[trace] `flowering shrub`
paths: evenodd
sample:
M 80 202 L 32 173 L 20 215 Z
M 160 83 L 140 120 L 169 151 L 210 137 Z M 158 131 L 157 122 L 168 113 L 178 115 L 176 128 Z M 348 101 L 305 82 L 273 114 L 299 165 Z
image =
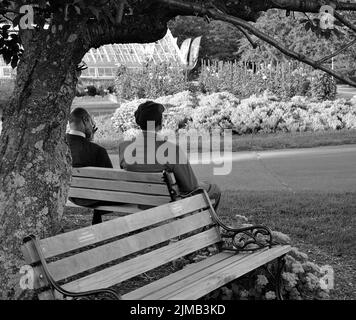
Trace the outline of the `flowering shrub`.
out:
M 124 132 L 130 129 L 138 129 L 138 127 L 135 121 L 134 113 L 136 110 L 139 104 L 143 103 L 147 100 L 143 99 L 138 99 L 140 100 L 135 100 L 125 103 L 121 104 L 120 106 L 115 112 L 111 119 L 112 121 L 113 126 L 116 130 L 120 132 Z
M 210 130 L 219 129 L 231 129 L 233 125 L 231 121 L 231 115 L 234 110 L 240 102 L 235 96 L 229 93 L 225 92 L 221 92 L 219 93 L 215 93 L 208 95 L 203 95 L 201 94 L 197 97 L 198 101 L 198 106 L 193 110 L 192 115 L 191 127 L 198 129 Z
M 98 130 L 95 135 L 95 141 L 111 140 L 115 140 L 119 141 L 122 136 L 122 135 L 114 126 L 110 115 L 105 115 L 103 116 L 98 116 L 94 118 L 95 123 L 98 128 Z
M 280 131 L 285 132 L 295 132 L 349 129 L 356 129 L 356 104 L 354 100 L 348 101 L 342 99 L 330 101 L 315 102 L 306 97 L 296 96 L 288 101 L 282 101 L 275 96 L 267 92 L 261 96 L 252 96 L 241 101 L 232 94 L 224 92 L 197 95 L 189 91 L 185 91 L 173 95 L 161 97 L 155 100 L 167 107 L 164 116 L 164 127 L 171 130 L 183 129 L 188 130 L 192 128 L 208 130 L 219 129 L 233 129 L 236 134 L 245 134 L 261 132 L 272 133 Z M 139 99 L 122 104 L 116 111 L 112 118 L 113 126 L 117 131 L 123 133 L 130 129 L 137 129 L 134 118 L 134 113 L 140 103 L 145 102 L 145 99 Z
M 356 106 L 342 99 L 333 101 L 313 102 L 304 97 L 293 97 L 289 102 L 271 100 L 268 96 L 259 97 L 253 96 L 243 100 L 232 113 L 231 120 L 237 133 L 242 134 L 254 132 L 275 132 L 280 131 L 293 132 L 333 130 L 348 129 L 355 129 Z

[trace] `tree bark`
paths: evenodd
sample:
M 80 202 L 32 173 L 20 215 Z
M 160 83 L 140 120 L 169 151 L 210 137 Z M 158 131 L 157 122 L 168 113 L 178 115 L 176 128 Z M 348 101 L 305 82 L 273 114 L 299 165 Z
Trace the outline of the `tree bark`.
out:
M 24 54 L 18 67 L 15 89 L 12 98 L 4 110 L 5 119 L 0 142 L 0 268 L 0 298 L 5 299 L 18 298 L 20 292 L 19 283 L 19 269 L 23 264 L 20 248 L 23 237 L 29 234 L 35 234 L 40 237 L 47 237 L 58 232 L 65 202 L 71 174 L 70 165 L 70 154 L 65 139 L 66 121 L 70 111 L 70 107 L 75 95 L 77 80 L 76 68 L 84 53 L 71 44 L 76 38 L 74 34 L 65 33 L 58 35 L 51 32 L 39 31 L 22 35 L 25 48 Z

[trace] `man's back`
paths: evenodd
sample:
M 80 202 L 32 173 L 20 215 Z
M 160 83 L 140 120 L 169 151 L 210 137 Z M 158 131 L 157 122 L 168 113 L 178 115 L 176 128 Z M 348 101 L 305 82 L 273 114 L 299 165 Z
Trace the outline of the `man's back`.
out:
M 124 141 L 119 146 L 120 168 L 130 171 L 143 172 L 157 172 L 167 170 L 174 173 L 178 185 L 182 193 L 188 193 L 199 187 L 199 185 L 196 177 L 184 152 L 176 145 L 172 143 L 164 141 L 157 141 L 155 138 L 151 143 L 144 139 L 139 139 L 140 142 L 135 145 L 137 148 L 134 156 L 129 148 L 133 141 Z M 164 162 L 157 159 L 159 152 L 157 150 L 165 144 L 166 151 L 170 151 L 174 154 L 170 157 L 166 154 L 167 159 L 170 158 L 170 161 Z M 138 147 L 142 143 L 142 149 Z M 133 164 L 133 160 L 138 161 Z M 129 159 L 131 156 L 134 158 Z
M 71 152 L 72 156 L 72 166 L 75 167 L 87 167 L 87 166 L 112 168 L 113 167 L 110 159 L 105 149 L 98 145 L 89 141 L 85 138 L 81 136 L 71 134 L 66 135 Z

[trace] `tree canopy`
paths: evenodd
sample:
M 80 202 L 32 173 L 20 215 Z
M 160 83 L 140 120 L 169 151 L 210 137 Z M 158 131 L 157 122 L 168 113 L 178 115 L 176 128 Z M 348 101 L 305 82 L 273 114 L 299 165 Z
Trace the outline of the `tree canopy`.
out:
M 306 56 L 312 57 L 316 60 L 321 60 L 324 56 L 329 55 L 346 45 L 352 44 L 335 56 L 335 69 L 347 75 L 352 75 L 356 73 L 356 46 L 354 32 L 336 21 L 335 29 L 330 29 L 321 34 L 317 28 L 318 22 L 318 16 L 314 14 L 296 13 L 287 17 L 285 13 L 278 10 L 270 10 L 262 15 L 256 23 L 256 27 L 275 37 L 278 41 L 286 44 L 289 48 Z M 243 60 L 262 62 L 268 61 L 273 63 L 285 61 L 290 59 L 272 46 L 261 41 L 256 37 L 252 38 L 259 45 L 254 49 L 246 38 L 241 39 L 239 51 Z M 351 20 L 356 20 L 356 14 L 349 14 Z M 326 63 L 331 64 L 331 58 Z
M 104 44 L 118 42 L 146 42 L 158 40 L 164 33 L 169 20 L 179 15 L 184 16 L 197 16 L 202 17 L 207 21 L 217 20 L 228 22 L 230 25 L 215 21 L 211 27 L 206 27 L 201 19 L 194 22 L 197 30 L 201 30 L 206 37 L 203 47 L 203 56 L 215 57 L 219 54 L 214 51 L 213 41 L 221 44 L 222 57 L 232 58 L 230 52 L 237 48 L 237 42 L 232 42 L 233 37 L 237 40 L 244 34 L 254 46 L 255 42 L 251 41 L 250 34 L 267 43 L 274 48 L 272 52 L 278 50 L 284 54 L 330 73 L 345 82 L 354 85 L 352 81 L 332 71 L 321 62 L 322 58 L 316 60 L 312 58 L 314 52 L 318 50 L 307 50 L 304 46 L 306 42 L 310 43 L 317 37 L 336 38 L 336 29 L 326 29 L 320 26 L 322 22 L 320 17 L 307 18 L 306 13 L 320 14 L 323 7 L 327 6 L 339 24 L 353 32 L 344 31 L 343 40 L 352 40 L 356 30 L 354 23 L 355 17 L 349 13 L 356 10 L 356 1 L 341 1 L 263 0 L 253 1 L 241 0 L 237 1 L 211 0 L 207 1 L 191 0 L 150 0 L 146 1 L 114 0 L 51 0 L 47 1 L 41 0 L 32 1 L 18 0 L 0 0 L 0 19 L 10 21 L 13 27 L 18 27 L 25 18 L 29 23 L 29 11 L 24 9 L 24 5 L 32 4 L 35 30 L 44 29 L 46 24 L 50 26 L 49 32 L 60 32 L 64 26 L 72 21 L 80 22 L 84 28 L 82 37 L 78 41 L 86 42 L 91 47 L 97 47 Z M 8 31 L 9 26 L 5 25 L 0 29 L 0 52 L 8 63 L 15 67 L 21 54 L 21 37 Z M 299 20 L 294 22 L 284 18 L 277 22 L 269 12 L 254 26 L 248 22 L 257 20 L 261 13 L 274 8 L 285 11 L 288 16 L 297 12 L 304 13 L 304 21 Z M 268 46 L 259 43 L 258 55 L 266 56 L 265 52 L 271 52 Z M 310 31 L 304 38 L 300 37 L 294 42 L 297 34 L 301 34 L 302 27 Z M 173 25 L 179 32 L 185 29 L 180 25 L 183 21 L 178 19 Z M 334 43 L 335 49 L 341 45 L 340 36 Z M 287 36 L 286 42 L 281 42 L 281 34 Z M 322 48 L 326 42 L 319 47 L 319 52 L 323 52 Z M 193 18 L 188 18 L 187 22 L 192 23 Z M 339 11 L 347 12 L 342 16 Z M 238 29 L 231 29 L 232 24 Z M 278 57 L 282 56 L 277 52 Z

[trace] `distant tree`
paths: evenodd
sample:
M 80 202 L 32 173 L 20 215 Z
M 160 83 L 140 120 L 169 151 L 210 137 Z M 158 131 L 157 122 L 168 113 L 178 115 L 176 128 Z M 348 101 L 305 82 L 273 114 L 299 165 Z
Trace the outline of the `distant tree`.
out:
M 312 14 L 294 13 L 286 17 L 286 13 L 279 10 L 269 10 L 260 17 L 255 24 L 257 28 L 274 37 L 278 41 L 284 44 L 291 49 L 306 56 L 312 57 L 316 60 L 322 59 L 324 56 L 329 55 L 341 48 L 343 44 L 350 43 L 354 40 L 354 32 L 345 27 L 341 27 L 337 21 L 334 29 L 323 32 L 317 28 L 318 22 L 318 15 Z M 258 45 L 256 49 L 252 48 L 250 43 L 245 37 L 240 40 L 239 54 L 243 60 L 259 62 L 263 62 L 267 61 L 272 63 L 290 61 L 291 58 L 281 53 L 279 50 L 256 37 L 251 37 Z M 336 70 L 350 76 L 356 71 L 356 42 L 334 58 L 334 66 Z M 356 19 L 355 13 L 348 13 L 348 17 L 351 21 Z M 331 63 L 331 59 L 325 62 Z
M 218 21 L 213 21 L 209 22 L 203 18 L 186 16 L 177 16 L 174 20 L 170 21 L 168 27 L 171 29 L 173 36 L 178 37 L 178 45 L 180 46 L 185 39 L 202 36 L 201 48 L 199 57 L 205 59 L 228 60 L 233 60 L 239 57 L 238 53 L 240 44 L 239 41 L 242 36 L 241 32 L 236 27 L 224 22 Z

